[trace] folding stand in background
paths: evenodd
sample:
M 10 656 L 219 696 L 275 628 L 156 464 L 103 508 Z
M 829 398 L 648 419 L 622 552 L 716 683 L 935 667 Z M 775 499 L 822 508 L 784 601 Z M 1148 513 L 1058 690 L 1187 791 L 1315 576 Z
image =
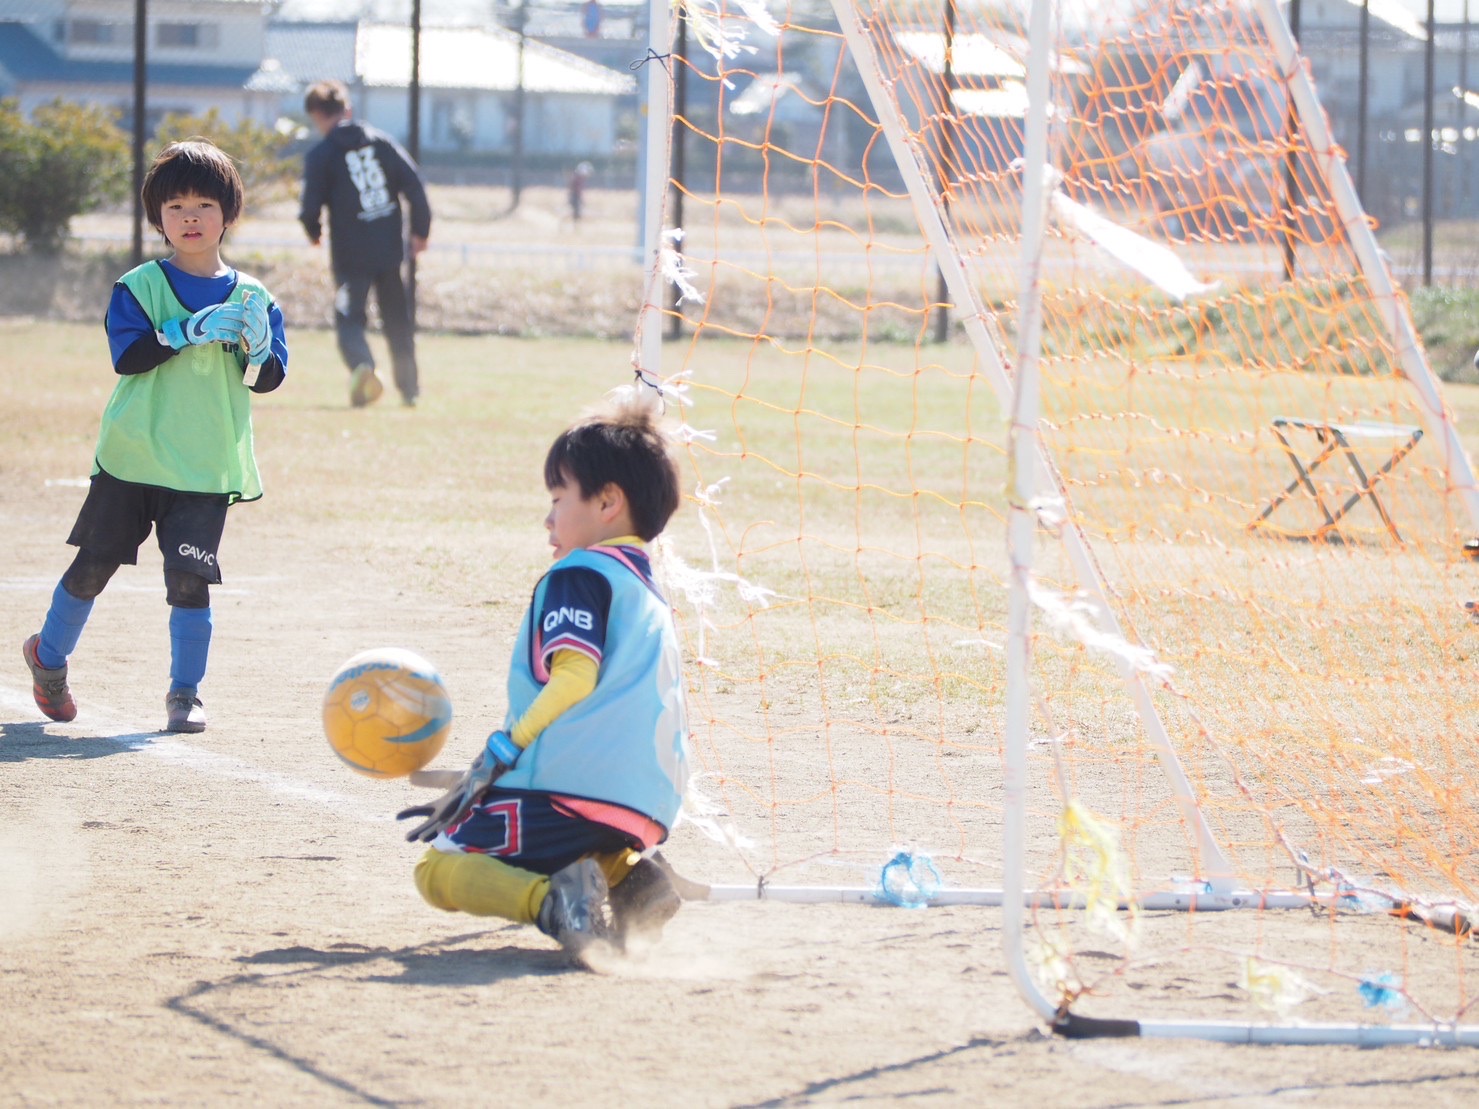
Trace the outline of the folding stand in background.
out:
M 1335 424 L 1309 419 L 1277 417 L 1272 420 L 1273 429 L 1296 472 L 1296 478 L 1248 525 L 1251 530 L 1262 526 L 1276 509 L 1303 485 L 1325 517 L 1324 525 L 1311 532 L 1293 534 L 1306 538 L 1323 538 L 1363 497 L 1370 500 L 1394 540 L 1400 543 L 1402 539 L 1375 490 L 1375 484 L 1413 450 L 1424 434 L 1421 427 L 1367 422 Z M 1337 452 L 1343 453 L 1356 479 L 1356 490 L 1333 514 L 1326 505 L 1313 479 L 1314 472 Z M 1351 446 L 1351 439 L 1396 439 L 1401 441 L 1384 465 L 1369 478 Z M 1312 432 L 1321 447 L 1320 453 L 1306 466 L 1284 433 L 1289 427 Z

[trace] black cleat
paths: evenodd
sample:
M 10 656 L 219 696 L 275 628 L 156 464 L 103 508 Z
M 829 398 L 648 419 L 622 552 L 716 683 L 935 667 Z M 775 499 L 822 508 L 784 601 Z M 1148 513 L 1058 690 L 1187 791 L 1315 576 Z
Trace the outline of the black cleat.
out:
M 650 858 L 642 858 L 623 880 L 610 890 L 609 903 L 612 915 L 614 937 L 623 950 L 631 946 L 651 946 L 660 939 L 664 926 L 679 910 L 683 900 L 664 866 Z
M 594 859 L 584 858 L 550 876 L 548 891 L 535 921 L 541 931 L 555 940 L 576 960 L 589 967 L 593 958 L 614 950 L 606 905 L 608 890 L 606 877 Z

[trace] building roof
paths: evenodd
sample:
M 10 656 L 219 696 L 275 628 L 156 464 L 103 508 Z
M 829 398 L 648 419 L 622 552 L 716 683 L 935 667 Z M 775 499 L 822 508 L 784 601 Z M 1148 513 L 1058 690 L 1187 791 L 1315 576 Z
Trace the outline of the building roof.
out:
M 1423 42 L 1427 39 L 1425 23 L 1399 0 L 1333 0 L 1328 4 L 1317 4 L 1312 8 L 1304 5 L 1301 9 L 1301 40 L 1305 34 L 1358 29 L 1363 3 L 1371 20 L 1370 32 L 1379 33 L 1381 24 L 1403 36 Z M 1288 19 L 1289 0 L 1281 0 L 1280 5 Z
M 406 87 L 410 74 L 410 29 L 404 25 L 273 21 L 266 26 L 265 58 L 260 65 L 147 63 L 147 75 L 151 85 L 237 89 L 274 93 L 291 93 L 316 80 L 334 78 L 368 87 Z M 518 86 L 518 36 L 509 30 L 463 27 L 422 28 L 421 73 L 423 87 L 509 91 Z M 133 79 L 132 60 L 82 60 L 65 58 L 26 24 L 0 20 L 0 73 L 14 81 L 85 85 L 129 85 Z M 532 92 L 624 95 L 636 90 L 635 78 L 529 38 L 524 49 L 525 89 Z
M 499 28 L 423 28 L 421 36 L 421 82 L 423 87 L 499 91 L 511 91 L 518 86 L 518 34 Z M 635 78 L 529 38 L 524 44 L 524 87 L 528 92 L 621 95 L 635 91 Z M 404 87 L 409 84 L 411 64 L 411 28 L 396 24 L 360 24 L 356 44 L 357 79 L 367 87 Z
M 354 22 L 284 22 L 273 20 L 266 25 L 265 50 L 268 57 L 276 61 L 284 73 L 301 87 L 320 80 L 336 79 L 349 84 L 356 80 L 355 65 L 357 26 Z
M 804 83 L 794 74 L 758 73 L 746 88 L 728 101 L 728 110 L 736 116 L 771 114 L 808 115 L 821 113 L 822 109 L 808 100 Z
M 270 57 L 266 57 L 259 68 L 246 83 L 247 90 L 255 92 L 266 92 L 282 94 L 290 94 L 298 91 L 302 83 L 284 69 L 279 61 Z
M 1028 43 L 1019 37 L 1003 33 L 972 32 L 955 33 L 950 40 L 951 70 L 957 77 L 1024 80 Z M 942 31 L 930 29 L 895 30 L 893 36 L 900 49 L 919 62 L 932 74 L 943 75 L 945 69 L 946 35 Z M 1052 57 L 1053 72 L 1068 74 L 1088 73 L 1087 66 L 1059 52 Z
M 0 68 L 17 80 L 106 85 L 131 83 L 133 79 L 133 60 L 114 61 L 69 59 L 59 54 L 26 25 L 15 22 L 0 22 Z M 258 71 L 252 65 L 219 65 L 164 63 L 148 61 L 145 68 L 149 82 L 161 86 L 189 85 L 228 88 L 246 88 Z
M 372 21 L 410 23 L 412 0 L 280 0 L 274 12 L 274 19 L 282 21 L 345 22 Z M 482 3 L 471 3 L 467 0 L 422 0 L 422 19 L 443 26 L 476 23 L 488 18 L 495 5 L 494 0 Z
M 276 20 L 297 21 L 409 23 L 413 0 L 280 0 L 273 15 Z M 479 3 L 468 0 L 421 0 L 423 25 L 450 26 L 511 22 L 521 0 L 485 0 Z M 542 0 L 526 12 L 530 34 L 581 34 L 580 11 L 582 0 Z M 644 18 L 648 0 L 600 0 L 605 19 L 627 28 Z

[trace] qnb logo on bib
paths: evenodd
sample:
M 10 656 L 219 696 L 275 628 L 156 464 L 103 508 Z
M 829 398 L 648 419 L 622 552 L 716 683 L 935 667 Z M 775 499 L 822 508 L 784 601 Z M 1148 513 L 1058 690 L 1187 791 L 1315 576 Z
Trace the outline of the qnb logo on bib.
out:
M 371 146 L 347 152 L 345 156 L 347 168 L 352 181 L 359 193 L 361 211 L 359 219 L 370 220 L 380 218 L 395 210 L 395 204 L 389 190 L 386 175 L 376 156 L 375 149 Z
M 547 633 L 562 623 L 569 622 L 579 629 L 587 631 L 591 630 L 594 625 L 592 613 L 586 610 L 561 606 L 547 614 L 543 623 L 543 630 Z
M 208 566 L 215 566 L 216 557 L 213 552 L 203 550 L 193 545 L 183 543 L 178 546 L 178 553 L 182 556 L 194 559 Z

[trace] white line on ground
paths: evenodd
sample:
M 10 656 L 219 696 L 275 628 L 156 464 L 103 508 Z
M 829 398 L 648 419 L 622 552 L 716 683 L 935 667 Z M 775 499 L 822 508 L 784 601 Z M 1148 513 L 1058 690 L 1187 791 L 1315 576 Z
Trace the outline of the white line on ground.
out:
M 84 707 L 85 718 L 69 724 L 47 723 L 47 732 L 67 737 L 113 739 L 126 749 L 157 758 L 191 771 L 219 779 L 260 785 L 269 792 L 335 810 L 369 823 L 382 823 L 392 819 L 387 812 L 370 812 L 350 797 L 261 769 L 240 759 L 195 747 L 178 736 L 122 722 L 121 714 L 90 702 Z M 27 718 L 40 716 L 29 691 L 0 684 L 0 709 L 24 712 Z

